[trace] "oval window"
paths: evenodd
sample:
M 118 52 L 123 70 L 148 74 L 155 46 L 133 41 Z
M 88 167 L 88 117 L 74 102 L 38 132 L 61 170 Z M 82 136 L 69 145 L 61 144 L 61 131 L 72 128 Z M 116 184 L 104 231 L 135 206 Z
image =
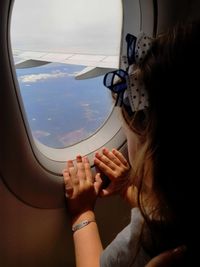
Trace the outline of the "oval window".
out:
M 64 0 L 44 0 L 38 1 L 15 0 L 12 16 L 11 27 L 11 42 L 19 89 L 27 119 L 33 138 L 46 146 L 54 148 L 63 148 L 77 143 L 86 139 L 98 131 L 104 124 L 111 114 L 113 103 L 110 92 L 103 86 L 102 75 L 111 69 L 118 67 L 120 48 L 122 13 L 121 1 L 111 0 L 78 0 L 74 1 Z

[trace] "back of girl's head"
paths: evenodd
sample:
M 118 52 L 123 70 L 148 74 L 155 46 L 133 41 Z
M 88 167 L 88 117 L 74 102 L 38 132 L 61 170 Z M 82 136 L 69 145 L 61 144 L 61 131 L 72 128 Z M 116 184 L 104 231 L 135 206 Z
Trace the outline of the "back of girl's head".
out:
M 152 165 L 151 167 L 154 184 L 153 185 L 155 192 L 159 192 L 159 197 L 161 196 L 162 200 L 158 206 L 158 210 L 163 211 L 164 216 L 170 215 L 173 222 L 175 245 L 183 242 L 190 247 L 193 243 L 193 239 L 196 229 L 192 226 L 196 215 L 194 212 L 197 207 L 195 191 L 198 181 L 198 165 L 195 154 L 199 137 L 197 132 L 199 117 L 198 112 L 199 102 L 198 95 L 200 87 L 199 82 L 200 73 L 199 69 L 200 59 L 200 21 L 185 24 L 179 23 L 172 29 L 167 32 L 160 35 L 153 41 L 152 47 L 145 59 L 139 67 L 139 77 L 143 82 L 148 93 L 149 98 L 148 119 L 145 128 L 140 122 L 141 111 L 134 115 L 134 119 L 130 118 L 124 110 L 123 113 L 126 114 L 126 121 L 131 122 L 131 128 L 137 132 L 141 130 L 139 134 L 145 137 L 147 144 L 146 155 L 151 158 Z M 139 173 L 145 176 L 145 159 L 142 168 Z
M 154 160 L 154 172 L 155 186 L 158 186 L 170 205 L 175 209 L 176 213 L 182 212 L 182 204 L 185 203 L 184 212 L 187 202 L 191 204 L 189 197 L 193 191 L 188 189 L 188 185 L 195 185 L 196 172 L 194 173 L 195 167 L 193 163 L 195 161 L 193 152 L 198 139 L 194 138 L 197 130 L 198 106 L 199 76 L 199 67 L 195 67 L 200 61 L 200 23 L 195 22 L 186 24 L 177 24 L 175 27 L 159 37 L 152 46 L 152 52 L 141 67 L 143 75 L 143 80 L 148 91 L 150 104 L 149 113 L 149 123 L 148 128 L 151 135 L 151 140 L 150 147 L 154 152 L 153 156 Z

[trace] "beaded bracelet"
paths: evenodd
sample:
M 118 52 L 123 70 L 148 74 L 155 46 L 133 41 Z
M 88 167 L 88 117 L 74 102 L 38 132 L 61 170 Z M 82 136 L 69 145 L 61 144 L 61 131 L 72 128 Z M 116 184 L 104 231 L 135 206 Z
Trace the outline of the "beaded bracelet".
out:
M 77 224 L 73 226 L 72 227 L 72 231 L 74 232 L 86 226 L 92 222 L 95 222 L 95 220 L 83 220 L 83 221 L 78 224 Z

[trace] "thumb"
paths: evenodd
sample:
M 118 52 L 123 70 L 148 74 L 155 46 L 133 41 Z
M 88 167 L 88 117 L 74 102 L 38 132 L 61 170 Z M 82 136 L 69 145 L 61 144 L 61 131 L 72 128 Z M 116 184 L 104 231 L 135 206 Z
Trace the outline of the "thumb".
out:
M 95 179 L 94 186 L 96 194 L 97 194 L 100 192 L 103 182 L 102 184 L 102 180 L 100 174 L 101 173 L 97 173 L 95 176 Z
M 112 189 L 108 188 L 104 189 L 102 189 L 100 193 L 100 196 L 103 197 L 109 196 L 113 194 Z

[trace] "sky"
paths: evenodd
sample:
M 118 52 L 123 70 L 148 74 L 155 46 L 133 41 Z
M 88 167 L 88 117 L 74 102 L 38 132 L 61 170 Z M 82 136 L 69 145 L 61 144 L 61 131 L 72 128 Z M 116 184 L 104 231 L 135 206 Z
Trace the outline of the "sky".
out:
M 29 1 L 25 0 L 15 0 L 11 21 L 11 39 L 12 47 L 16 49 L 21 49 L 38 51 L 67 52 L 92 54 L 115 55 L 119 53 L 122 17 L 122 9 L 121 0 L 35 0 Z
M 119 55 L 121 37 L 122 11 L 121 0 L 24 0 L 15 0 L 11 18 L 11 45 L 13 49 L 19 49 L 31 51 L 75 53 L 102 55 Z M 49 65 L 40 68 L 26 69 L 18 72 L 18 78 L 23 99 L 30 122 L 32 130 L 36 135 L 36 138 L 42 138 L 40 141 L 50 146 L 55 146 L 66 145 L 86 137 L 96 130 L 105 120 L 110 113 L 112 104 L 110 96 L 103 86 L 102 78 L 92 79 L 84 81 L 77 81 L 69 79 L 77 73 L 77 69 L 73 71 L 73 65 L 69 66 L 70 71 L 65 67 L 60 66 L 50 67 Z M 76 109 L 73 115 L 80 112 L 86 115 L 81 120 L 86 122 L 83 128 L 78 120 L 75 130 L 65 129 L 67 117 L 69 119 L 74 116 L 66 116 L 70 113 L 66 108 L 68 100 L 71 101 L 70 96 L 66 96 L 66 89 L 73 86 L 70 94 L 75 93 L 75 90 L 86 90 L 87 94 L 80 94 L 79 100 L 76 99 Z M 96 98 L 97 91 L 93 88 L 97 88 L 98 92 L 102 94 L 101 98 L 104 99 L 104 105 L 96 103 L 95 109 L 92 104 Z M 39 112 L 40 123 L 36 116 L 31 117 L 34 112 Z M 90 101 L 81 97 L 91 97 Z M 59 134 L 56 132 L 59 127 L 61 129 Z M 64 101 L 63 108 L 61 108 L 62 101 Z M 58 111 L 54 111 L 58 104 Z M 42 126 L 49 126 L 43 130 Z M 53 112 L 52 116 L 48 115 Z M 96 114 L 94 120 L 93 115 Z M 33 128 L 37 124 L 37 128 Z M 94 112 L 99 112 L 98 115 Z M 107 112 L 100 112 L 102 110 Z M 37 107 L 41 104 L 40 108 Z

